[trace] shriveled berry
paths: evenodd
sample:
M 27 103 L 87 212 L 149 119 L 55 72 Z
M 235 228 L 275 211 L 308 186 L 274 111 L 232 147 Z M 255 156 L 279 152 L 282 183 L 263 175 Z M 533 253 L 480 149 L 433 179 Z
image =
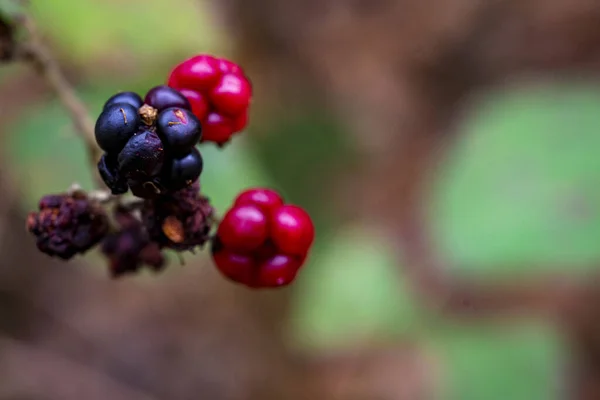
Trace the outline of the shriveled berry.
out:
M 188 186 L 198 179 L 203 169 L 203 160 L 199 151 L 194 146 L 188 154 L 178 158 L 173 158 L 170 165 L 167 183 L 168 187 L 172 190 L 177 190 Z
M 107 100 L 104 106 L 104 110 L 105 109 L 112 105 L 117 104 L 128 104 L 138 109 L 143 105 L 143 101 L 141 97 L 137 93 L 133 92 L 121 92 L 114 95 Z
M 136 133 L 141 123 L 141 118 L 138 113 L 138 109 L 130 104 L 124 103 L 109 105 L 100 115 L 96 121 L 95 130 L 95 137 L 98 144 L 104 151 L 115 153 L 120 151 L 131 137 Z
M 225 247 L 234 251 L 240 251 L 244 252 L 254 250 L 261 246 L 267 239 L 268 233 L 268 227 L 267 218 L 260 208 L 252 205 L 245 205 L 230 209 L 223 218 L 217 230 L 217 234 Z
M 174 107 L 166 109 L 158 114 L 157 123 L 157 132 L 168 150 L 174 154 L 185 154 L 189 152 L 191 148 L 197 144 L 201 137 L 201 127 L 200 122 L 192 112 L 182 108 Z
M 266 188 L 250 188 L 239 194 L 235 200 L 234 206 L 249 205 L 254 205 L 262 209 L 265 214 L 270 217 L 274 214 L 274 212 L 284 204 L 282 197 L 276 191 Z
M 239 254 L 223 248 L 217 251 L 212 251 L 212 258 L 217 268 L 223 276 L 235 282 L 247 285 L 251 284 L 256 267 L 254 260 L 250 255 Z
M 165 194 L 150 200 L 145 201 L 141 211 L 144 224 L 152 240 L 158 243 L 162 247 L 166 247 L 178 250 L 190 250 L 198 246 L 203 246 L 209 239 L 209 235 L 213 220 L 214 211 L 208 199 L 201 194 L 199 182 L 195 181 L 194 183 L 183 189 Z
M 137 197 L 145 199 L 153 199 L 163 195 L 167 190 L 167 188 L 160 176 L 158 177 L 154 177 L 150 179 L 147 178 L 143 179 L 129 179 L 127 182 L 132 194 Z
M 210 112 L 202 123 L 203 133 L 202 141 L 210 141 L 219 144 L 224 144 L 229 140 L 233 132 L 233 121 L 230 119 L 216 112 Z
M 281 287 L 289 285 L 296 277 L 298 271 L 301 266 L 300 260 L 291 256 L 282 254 L 278 254 L 262 262 L 258 267 L 258 274 L 256 278 L 255 285 L 259 287 Z
M 39 203 L 39 212 L 33 212 L 28 215 L 27 222 L 27 228 L 36 238 L 36 243 L 39 250 L 51 256 L 55 256 L 66 260 L 72 258 L 75 254 L 84 253 L 98 243 L 107 234 L 109 226 L 108 218 L 103 209 L 89 200 L 85 193 L 76 192 L 71 194 L 48 195 L 41 199 Z
M 183 108 L 191 111 L 191 105 L 185 96 L 177 90 L 165 85 L 161 85 L 150 89 L 146 95 L 144 102 L 149 105 L 158 110 L 159 112 L 168 108 L 175 107 Z
M 102 179 L 113 195 L 118 195 L 126 193 L 128 190 L 128 186 L 125 178 L 119 173 L 118 166 L 117 157 L 113 155 L 104 154 L 98 162 L 98 171 Z
M 144 131 L 137 134 L 130 139 L 118 156 L 118 161 L 119 169 L 123 176 L 129 180 L 141 181 L 150 180 L 159 174 L 164 162 L 164 151 L 163 144 L 157 134 L 151 131 Z
M 217 110 L 225 115 L 236 116 L 243 112 L 248 108 L 250 102 L 251 92 L 249 83 L 244 77 L 233 74 L 225 74 L 220 79 L 215 87 L 211 91 L 209 96 L 212 103 Z
M 204 119 L 208 113 L 209 109 L 209 105 L 204 95 L 198 91 L 189 89 L 180 89 L 180 91 L 187 99 L 191 105 L 191 109 L 195 116 L 200 120 Z
M 168 85 L 177 89 L 185 88 L 202 91 L 209 89 L 215 85 L 221 73 L 219 69 L 219 65 L 217 59 L 209 55 L 198 55 L 182 62 L 173 69 L 168 80 Z
M 276 246 L 285 254 L 301 256 L 307 253 L 314 239 L 315 233 L 313 222 L 307 212 L 295 205 L 285 205 L 275 210 L 270 221 L 270 229 L 271 237 Z

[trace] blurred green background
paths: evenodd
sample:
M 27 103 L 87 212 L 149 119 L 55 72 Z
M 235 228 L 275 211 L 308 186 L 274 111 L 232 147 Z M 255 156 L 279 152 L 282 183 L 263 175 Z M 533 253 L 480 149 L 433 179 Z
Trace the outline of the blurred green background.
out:
M 537 323 L 480 327 L 434 320 L 411 295 L 396 264 L 390 243 L 368 222 L 343 223 L 334 213 L 334 205 L 315 200 L 314 194 L 341 168 L 352 163 L 353 152 L 342 128 L 334 116 L 309 113 L 249 124 L 249 130 L 223 152 L 207 145 L 203 150 L 206 168 L 202 178 L 203 190 L 222 211 L 239 190 L 256 184 L 280 189 L 290 201 L 306 207 L 315 217 L 318 235 L 315 251 L 293 289 L 293 313 L 287 330 L 291 344 L 308 353 L 347 347 L 365 340 L 406 340 L 436 351 L 446 373 L 443 399 L 470 400 L 542 400 L 559 398 L 561 361 L 566 353 L 553 329 Z M 600 256 L 600 157 L 596 154 L 600 144 L 600 86 L 587 82 L 561 82 L 510 88 L 490 94 L 473 109 L 458 128 L 462 135 L 450 152 L 448 163 L 434 189 L 430 209 L 437 240 L 456 271 L 490 277 L 529 273 L 538 265 L 557 266 L 564 261 L 584 265 Z M 142 7 L 139 2 L 108 1 L 32 0 L 32 11 L 63 64 L 86 71 L 77 89 L 95 115 L 106 98 L 118 90 L 144 90 L 165 80 L 170 66 L 193 53 L 210 52 L 227 55 L 232 51 L 228 34 L 211 15 L 207 4 L 183 0 L 143 1 L 143 9 L 134 19 L 130 10 Z M 41 195 L 68 187 L 73 181 L 91 187 L 83 146 L 71 129 L 67 115 L 55 99 L 42 99 L 24 108 L 11 124 L 9 138 L 2 151 L 26 201 L 24 210 L 32 208 Z M 19 68 L 3 68 L 0 83 L 4 86 L 18 80 Z M 187 12 L 172 13 L 173 9 L 191 9 Z M 119 64 L 118 70 L 106 68 L 112 64 Z M 521 265 L 517 271 L 509 265 Z

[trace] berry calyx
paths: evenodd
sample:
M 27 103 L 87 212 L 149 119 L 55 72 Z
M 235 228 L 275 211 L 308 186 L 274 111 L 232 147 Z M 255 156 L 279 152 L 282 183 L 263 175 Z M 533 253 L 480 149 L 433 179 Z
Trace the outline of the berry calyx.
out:
M 226 74 L 222 76 L 217 84 L 210 93 L 210 99 L 216 109 L 224 114 L 232 116 L 236 116 L 246 111 L 249 105 L 251 94 L 250 86 L 247 80 L 243 77 L 232 74 Z
M 270 225 L 271 238 L 277 247 L 284 253 L 292 255 L 302 256 L 307 253 L 314 239 L 315 233 L 314 226 L 310 217 L 306 211 L 299 207 L 294 205 L 284 205 L 276 210 L 273 214 Z
M 168 108 L 175 107 L 183 108 L 191 111 L 191 106 L 187 98 L 180 92 L 166 85 L 160 85 L 162 86 L 157 86 L 149 90 L 145 97 L 144 102 L 156 109 L 160 112 Z
M 156 123 L 157 127 L 157 131 L 160 137 L 167 148 L 176 155 L 184 154 L 197 144 L 201 137 L 201 127 L 200 122 L 192 112 L 182 108 L 174 107 L 166 109 L 158 114 Z
M 234 202 L 234 206 L 249 205 L 254 205 L 260 208 L 263 212 L 269 216 L 272 216 L 274 212 L 284 204 L 282 197 L 274 190 L 266 188 L 250 188 L 240 193 L 236 198 Z
M 137 93 L 133 92 L 121 92 L 114 95 L 107 100 L 104 105 L 103 110 L 115 104 L 128 104 L 138 109 L 144 104 L 143 100 Z
M 141 122 L 141 118 L 136 107 L 126 103 L 120 103 L 111 105 L 104 109 L 98 118 L 95 125 L 95 137 L 96 141 L 101 148 L 108 152 L 117 152 L 121 150 L 132 136 L 136 133 Z
M 266 240 L 268 235 L 268 222 L 266 217 L 259 207 L 251 205 L 245 205 L 230 209 L 225 215 L 218 228 L 217 234 L 225 247 L 237 251 L 248 252 L 256 249 L 262 245 Z

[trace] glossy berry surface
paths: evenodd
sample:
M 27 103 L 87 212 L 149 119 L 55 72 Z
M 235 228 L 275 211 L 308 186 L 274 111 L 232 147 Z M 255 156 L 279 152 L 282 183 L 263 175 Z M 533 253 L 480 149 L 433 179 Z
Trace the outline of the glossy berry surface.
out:
M 168 85 L 180 91 L 190 102 L 193 113 L 198 117 L 203 128 L 203 142 L 213 142 L 221 147 L 228 142 L 234 134 L 243 131 L 249 123 L 249 111 L 252 95 L 252 84 L 238 64 L 224 58 L 218 58 L 207 55 L 198 55 L 182 62 L 172 70 L 168 80 Z
M 284 205 L 276 210 L 273 214 L 270 225 L 270 230 L 273 242 L 283 253 L 301 256 L 307 252 L 312 244 L 315 234 L 313 223 L 309 215 L 302 208 L 292 205 Z
M 158 110 L 159 112 L 172 107 L 177 107 L 191 110 L 191 105 L 185 96 L 177 90 L 165 85 L 160 85 L 149 90 L 145 97 L 144 102 L 149 105 Z
M 244 191 L 237 196 L 234 202 L 234 206 L 249 205 L 254 205 L 260 208 L 263 212 L 269 216 L 272 216 L 277 209 L 283 206 L 284 202 L 281 196 L 274 190 L 266 188 L 252 188 Z
M 201 91 L 210 89 L 215 85 L 221 73 L 219 67 L 219 62 L 215 57 L 208 55 L 199 55 L 184 61 L 174 68 L 170 75 L 168 82 L 169 86 L 179 89 L 184 88 L 192 89 Z
M 107 100 L 104 106 L 104 110 L 105 109 L 112 105 L 117 104 L 128 104 L 138 109 L 144 104 L 143 100 L 137 93 L 133 92 L 121 92 L 114 95 Z
M 200 120 L 204 119 L 207 115 L 209 111 L 209 105 L 204 95 L 197 91 L 189 89 L 181 89 L 180 91 L 187 99 L 191 105 L 191 109 L 195 116 Z
M 119 173 L 117 158 L 113 155 L 104 154 L 98 162 L 98 171 L 102 179 L 111 191 L 112 195 L 118 195 L 126 193 L 128 190 L 128 186 L 125 178 Z
M 231 280 L 252 288 L 273 288 L 286 286 L 293 282 L 309 255 L 315 234 L 311 218 L 301 207 L 285 204 L 281 195 L 272 189 L 258 187 L 245 190 L 236 197 L 233 205 L 225 215 L 218 228 L 211 251 L 216 267 L 223 275 Z
M 222 115 L 215 112 L 210 112 L 202 124 L 203 128 L 203 141 L 210 141 L 219 144 L 223 144 L 229 141 L 233 131 L 233 121 L 230 119 Z
M 165 110 L 159 113 L 156 122 L 158 134 L 169 151 L 176 155 L 188 153 L 192 147 L 197 144 L 201 137 L 201 127 L 200 122 L 192 112 L 182 108 L 174 107 Z
M 197 179 L 201 175 L 203 168 L 203 160 L 200 153 L 196 148 L 192 148 L 189 153 L 181 157 L 172 159 L 169 170 L 167 182 L 170 188 L 176 190 L 187 186 Z
M 144 131 L 133 136 L 120 153 L 118 157 L 118 166 L 123 176 L 129 180 L 138 181 L 142 181 L 149 180 L 158 175 L 162 168 L 165 155 L 163 144 L 157 134 L 151 131 Z
M 249 82 L 242 76 L 231 74 L 226 74 L 222 76 L 217 84 L 210 93 L 210 99 L 215 108 L 224 114 L 234 117 L 246 111 L 249 105 L 251 94 Z
M 95 137 L 98 144 L 102 149 L 108 152 L 117 152 L 121 150 L 132 136 L 136 133 L 141 122 L 141 118 L 138 113 L 138 109 L 130 104 L 122 103 L 111 105 L 103 110 L 96 122 L 95 129 Z
M 251 251 L 257 249 L 266 241 L 268 233 L 268 222 L 266 216 L 258 207 L 250 205 L 231 208 L 225 215 L 219 226 L 217 233 L 224 247 L 237 251 Z
M 277 254 L 263 261 L 258 267 L 258 269 L 255 284 L 261 287 L 276 287 L 288 285 L 290 283 L 295 279 L 301 264 L 300 260 L 291 256 L 282 254 Z

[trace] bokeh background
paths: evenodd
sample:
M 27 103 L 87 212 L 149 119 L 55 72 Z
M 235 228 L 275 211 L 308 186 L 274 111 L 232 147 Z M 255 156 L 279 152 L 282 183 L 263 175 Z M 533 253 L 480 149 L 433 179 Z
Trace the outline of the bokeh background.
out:
M 590 0 L 450 0 L 168 0 L 31 0 L 30 12 L 67 75 L 95 118 L 106 98 L 120 90 L 144 91 L 164 82 L 173 64 L 203 51 L 229 57 L 243 65 L 256 86 L 250 127 L 223 151 L 205 145 L 202 189 L 223 212 L 241 189 L 256 185 L 273 187 L 312 213 L 318 236 L 310 259 L 294 285 L 284 290 L 254 292 L 221 279 L 206 254 L 186 255 L 183 267 L 172 254 L 168 270 L 160 275 L 146 274 L 110 281 L 101 255 L 94 252 L 65 264 L 36 253 L 33 239 L 24 230 L 25 215 L 43 194 L 62 191 L 76 181 L 85 188 L 93 187 L 82 143 L 48 85 L 23 64 L 0 67 L 0 399 L 196 399 L 219 400 L 271 399 L 396 400 L 546 400 L 567 398 L 571 352 L 560 325 L 532 313 L 498 321 L 455 318 L 436 311 L 418 291 L 402 263 L 403 242 L 384 227 L 403 222 L 416 187 L 428 187 L 418 204 L 426 211 L 436 250 L 444 260 L 444 273 L 495 282 L 561 273 L 589 274 L 600 254 L 600 4 Z M 430 164 L 438 167 L 428 180 L 421 172 Z

